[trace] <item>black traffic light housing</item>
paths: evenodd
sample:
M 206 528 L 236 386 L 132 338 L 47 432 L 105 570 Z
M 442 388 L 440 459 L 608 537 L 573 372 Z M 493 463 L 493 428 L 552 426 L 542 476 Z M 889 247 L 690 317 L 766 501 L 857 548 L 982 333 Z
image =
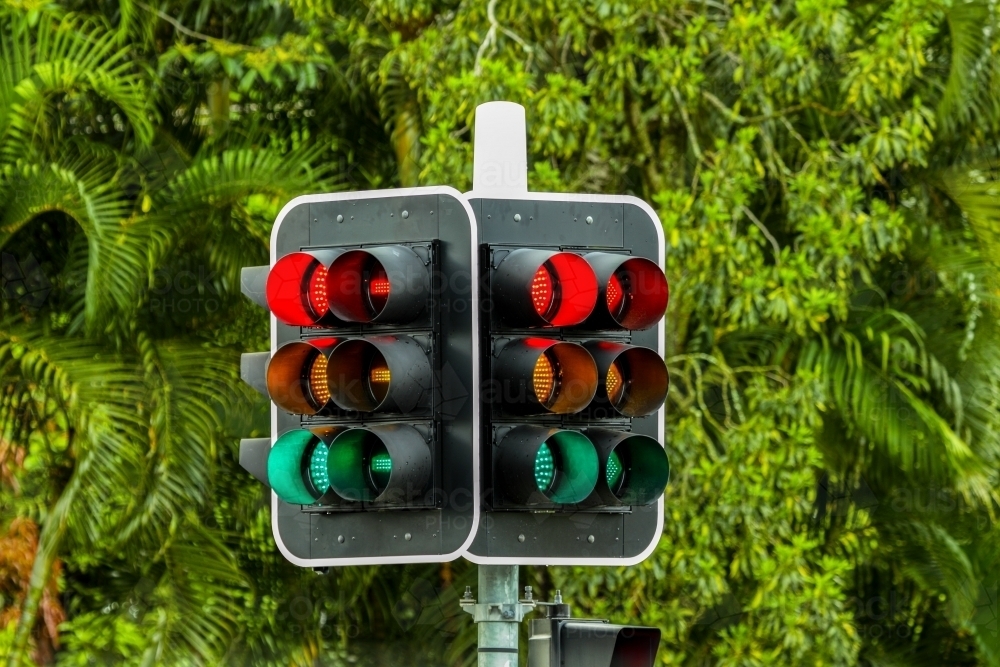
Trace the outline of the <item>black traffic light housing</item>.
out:
M 653 667 L 660 642 L 661 633 L 659 629 L 649 627 L 618 625 L 595 619 L 572 619 L 569 604 L 557 603 L 539 603 L 544 612 L 544 618 L 530 620 L 529 632 L 528 667 Z
M 473 537 L 479 518 L 478 424 L 478 232 L 466 198 L 449 187 L 431 187 L 369 192 L 311 195 L 295 198 L 282 209 L 272 231 L 270 266 L 244 268 L 241 287 L 249 299 L 271 310 L 271 351 L 245 354 L 240 367 L 243 380 L 271 397 L 271 438 L 241 441 L 240 464 L 271 489 L 272 526 L 276 544 L 289 561 L 307 567 L 360 564 L 446 561 L 461 556 Z
M 481 324 L 482 374 L 481 481 L 484 492 L 482 519 L 466 557 L 480 564 L 565 564 L 626 565 L 642 561 L 655 547 L 663 526 L 663 492 L 669 477 L 669 464 L 664 450 L 664 407 L 669 379 L 664 362 L 664 317 L 669 291 L 662 269 L 665 249 L 661 223 L 646 202 L 627 196 L 526 193 L 506 197 L 472 192 L 467 195 L 477 220 L 483 301 Z

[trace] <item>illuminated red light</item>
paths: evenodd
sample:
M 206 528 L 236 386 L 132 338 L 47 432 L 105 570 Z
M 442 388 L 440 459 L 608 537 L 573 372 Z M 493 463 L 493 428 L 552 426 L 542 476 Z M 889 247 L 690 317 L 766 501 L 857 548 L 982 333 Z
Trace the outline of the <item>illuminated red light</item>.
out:
M 295 252 L 284 256 L 277 261 L 268 274 L 265 291 L 268 307 L 278 320 L 286 324 L 296 326 L 316 326 L 328 313 L 326 294 L 326 266 L 311 254 L 303 252 Z
M 373 312 L 378 313 L 384 308 L 390 294 L 391 286 L 390 282 L 384 269 L 381 265 L 376 265 L 372 270 L 367 279 L 368 284 L 367 289 L 369 299 L 371 306 Z
M 531 299 L 537 313 L 551 326 L 574 326 L 584 321 L 594 309 L 598 294 L 598 287 L 595 272 L 581 256 L 567 252 L 559 252 L 552 255 L 536 272 L 531 285 Z
M 609 313 L 615 322 L 627 329 L 635 330 L 648 328 L 656 324 L 664 315 L 669 297 L 669 289 L 665 275 L 658 265 L 647 259 L 635 257 L 626 261 L 613 273 L 606 286 L 606 297 Z M 621 296 L 612 296 L 620 293 Z
M 326 284 L 327 268 L 321 265 L 313 271 L 309 281 L 308 298 L 313 313 L 326 313 L 328 310 L 328 302 Z
M 585 324 L 587 328 L 641 330 L 655 326 L 664 317 L 669 298 L 669 286 L 663 271 L 657 263 L 648 258 L 600 252 L 586 254 L 585 258 L 600 280 L 602 296 L 599 306 Z
M 551 309 L 553 300 L 552 276 L 543 264 L 535 274 L 530 288 L 532 302 L 537 313 L 544 318 L 548 314 Z

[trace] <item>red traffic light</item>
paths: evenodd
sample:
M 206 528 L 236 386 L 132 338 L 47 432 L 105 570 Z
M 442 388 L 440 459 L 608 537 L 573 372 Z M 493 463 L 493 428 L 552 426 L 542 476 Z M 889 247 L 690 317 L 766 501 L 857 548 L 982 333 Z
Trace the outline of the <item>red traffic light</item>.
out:
M 327 296 L 327 270 L 334 258 L 343 252 L 338 250 L 321 250 L 289 253 L 278 259 L 268 273 L 265 289 L 266 300 L 268 307 L 278 320 L 291 326 L 335 326 L 339 322 L 330 314 Z
M 338 342 L 338 338 L 324 338 L 304 341 L 294 341 L 287 343 L 276 350 L 267 364 L 265 378 L 268 395 L 277 406 L 290 413 L 304 415 L 315 415 L 329 406 L 331 395 L 327 377 L 328 355 Z
M 424 311 L 430 291 L 430 272 L 428 264 L 412 249 L 405 246 L 393 245 L 350 250 L 337 257 L 327 270 L 325 287 L 330 311 L 341 320 L 354 323 L 405 324 L 412 321 Z
M 501 260 L 495 272 L 491 289 L 494 305 L 504 323 L 513 326 L 538 327 L 544 326 L 557 327 L 578 325 L 591 315 L 598 298 L 597 276 L 584 258 L 574 253 L 522 248 L 512 251 Z
M 669 299 L 669 287 L 662 269 L 654 262 L 646 258 L 599 252 L 594 252 L 583 256 L 596 273 L 600 293 L 595 310 L 584 325 L 592 328 L 640 330 L 652 327 L 663 318 Z

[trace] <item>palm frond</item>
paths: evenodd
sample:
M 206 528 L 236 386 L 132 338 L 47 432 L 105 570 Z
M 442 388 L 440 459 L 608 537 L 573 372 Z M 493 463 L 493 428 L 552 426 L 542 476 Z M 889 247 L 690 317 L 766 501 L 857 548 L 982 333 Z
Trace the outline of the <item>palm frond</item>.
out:
M 37 29 L 29 31 L 27 22 L 11 19 L 16 25 L 5 25 L 4 30 L 13 36 L 0 49 L 6 71 L 0 78 L 0 142 L 0 153 L 9 164 L 40 146 L 57 147 L 66 113 L 57 105 L 64 96 L 81 99 L 91 95 L 119 109 L 128 121 L 140 144 L 148 144 L 153 134 L 152 123 L 147 111 L 147 94 L 141 78 L 133 68 L 128 47 L 116 48 L 116 34 L 100 24 L 70 20 L 56 21 L 44 15 Z
M 85 319 L 92 330 L 106 323 L 115 310 L 121 314 L 133 312 L 139 301 L 138 295 L 146 282 L 148 255 L 162 236 L 145 218 L 131 216 L 132 202 L 125 198 L 119 183 L 119 173 L 114 162 L 83 155 L 70 164 L 23 164 L 0 187 L 0 201 L 7 203 L 0 218 L 0 247 L 6 245 L 13 236 L 39 215 L 52 211 L 64 212 L 80 225 L 88 240 L 87 285 L 85 299 Z
M 811 342 L 804 349 L 800 364 L 819 373 L 826 383 L 829 396 L 849 428 L 872 448 L 873 470 L 891 476 L 894 468 L 924 479 L 953 483 L 969 497 L 989 505 L 993 496 L 987 466 L 954 428 L 962 419 L 964 404 L 960 386 L 937 359 L 924 348 L 922 330 L 904 314 L 886 309 L 872 314 L 860 322 L 861 335 L 841 330 L 836 344 Z M 955 423 L 950 423 L 942 414 L 953 412 Z
M 964 169 L 956 169 L 941 175 L 941 182 L 947 195 L 959 208 L 983 247 L 983 256 L 989 259 L 995 266 L 1000 267 L 1000 164 L 984 162 Z
M 219 536 L 188 518 L 178 532 L 163 549 L 162 556 L 165 567 L 154 591 L 152 609 L 144 621 L 149 627 L 150 642 L 143 657 L 142 665 L 175 664 L 195 655 L 202 664 L 217 664 L 224 650 L 236 632 L 236 620 L 247 590 L 247 582 Z
M 236 354 L 229 351 L 170 341 L 158 342 L 141 335 L 138 347 L 146 379 L 145 413 L 149 423 L 150 452 L 140 476 L 133 480 L 134 502 L 126 514 L 127 521 L 120 530 L 121 539 L 125 539 L 141 527 L 160 532 L 188 508 L 201 505 L 210 489 L 211 473 L 221 426 L 221 416 L 241 397 Z
M 1000 73 L 996 63 L 996 54 L 991 51 L 991 34 L 998 27 L 996 4 L 987 0 L 967 0 L 953 4 L 947 11 L 946 16 L 951 38 L 951 63 L 948 77 L 937 108 L 937 118 L 946 131 L 954 131 L 957 127 L 970 123 L 977 123 L 988 126 L 1000 121 L 1000 89 L 995 88 L 996 78 Z

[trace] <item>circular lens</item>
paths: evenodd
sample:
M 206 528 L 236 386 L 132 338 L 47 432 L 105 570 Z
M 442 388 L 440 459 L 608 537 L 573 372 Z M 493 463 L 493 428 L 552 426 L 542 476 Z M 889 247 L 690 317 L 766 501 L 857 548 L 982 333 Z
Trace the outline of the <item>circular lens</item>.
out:
M 539 357 L 534 366 L 532 377 L 532 382 L 533 390 L 539 402 L 543 405 L 548 405 L 552 398 L 556 388 L 557 372 L 547 353 L 543 353 Z
M 431 477 L 432 463 L 431 451 L 423 436 L 412 426 L 401 424 L 375 424 L 362 428 L 350 428 L 340 434 L 331 442 L 328 466 L 331 488 L 340 496 L 348 500 L 379 503 L 406 502 L 422 497 Z
M 389 298 L 391 287 L 387 274 L 381 264 L 373 260 L 366 276 L 367 292 L 369 303 L 373 316 L 377 316 L 384 308 Z
M 279 436 L 268 453 L 267 468 L 269 485 L 281 500 L 293 504 L 313 504 L 325 492 L 329 485 L 316 484 L 310 477 L 308 485 L 303 469 L 308 460 L 310 448 L 327 450 L 326 445 L 310 431 L 302 429 L 294 429 Z
M 321 495 L 326 493 L 330 486 L 330 480 L 328 470 L 329 448 L 326 443 L 319 441 L 315 445 L 309 458 L 309 466 L 308 470 L 310 480 L 316 491 Z
M 315 405 L 322 406 L 329 401 L 331 396 L 328 383 L 327 374 L 327 369 L 328 363 L 327 358 L 324 354 L 317 352 L 315 357 L 309 367 L 308 386 Z
M 631 258 L 622 264 L 612 275 L 606 286 L 606 298 L 609 312 L 614 321 L 626 329 L 636 330 L 649 328 L 657 323 L 664 315 L 669 297 L 669 288 L 664 274 L 660 267 L 650 260 L 642 258 Z
M 597 490 L 605 503 L 612 505 L 648 505 L 658 500 L 662 495 L 669 479 L 669 462 L 665 451 L 656 440 L 645 435 L 595 428 L 586 432 L 603 459 L 603 479 Z
M 367 456 L 367 466 L 370 484 L 376 496 L 381 494 L 388 485 L 392 471 L 392 459 L 385 446 L 380 440 L 369 445 Z
M 296 326 L 315 326 L 328 311 L 325 295 L 326 267 L 310 253 L 294 252 L 280 258 L 268 273 L 265 290 L 268 307 L 278 320 L 286 324 Z M 323 286 L 324 299 L 317 300 L 316 284 Z
M 543 266 L 555 277 L 552 281 L 552 303 L 548 312 L 543 317 L 551 326 L 574 326 L 584 321 L 592 312 L 596 303 L 598 293 L 596 276 L 592 268 L 581 256 L 567 252 L 560 252 L 553 255 Z
M 586 348 L 596 361 L 602 382 L 602 391 L 598 398 L 598 403 L 606 401 L 615 412 L 630 417 L 642 416 L 654 413 L 664 404 L 669 386 L 669 375 L 663 357 L 652 349 L 599 340 L 586 342 Z
M 387 360 L 375 345 L 364 339 L 347 340 L 337 347 L 331 354 L 327 370 L 327 381 L 334 402 L 344 410 L 373 411 L 379 409 L 386 400 L 389 392 L 391 375 Z
M 606 467 L 606 478 L 609 488 L 615 495 L 619 495 L 619 491 L 625 476 L 620 456 L 617 451 L 613 451 L 609 456 Z
M 416 251 L 406 246 L 386 245 L 346 251 L 333 260 L 327 271 L 326 288 L 330 312 L 340 320 L 358 323 L 405 324 L 417 318 L 427 308 L 427 300 L 430 295 L 430 271 Z
M 542 317 L 548 319 L 549 312 L 552 308 L 554 298 L 552 280 L 551 274 L 544 264 L 537 271 L 534 276 L 531 285 L 531 297 L 533 305 L 537 313 Z
M 334 338 L 324 338 L 307 341 L 291 341 L 278 348 L 267 363 L 265 375 L 266 388 L 270 398 L 277 406 L 290 413 L 305 415 L 314 415 L 325 409 L 331 399 L 326 370 L 328 361 L 326 355 L 339 341 Z
M 536 484 L 539 490 L 543 493 L 549 492 L 553 483 L 555 476 L 555 465 L 551 449 L 545 442 L 539 448 L 535 458 L 534 473 Z

